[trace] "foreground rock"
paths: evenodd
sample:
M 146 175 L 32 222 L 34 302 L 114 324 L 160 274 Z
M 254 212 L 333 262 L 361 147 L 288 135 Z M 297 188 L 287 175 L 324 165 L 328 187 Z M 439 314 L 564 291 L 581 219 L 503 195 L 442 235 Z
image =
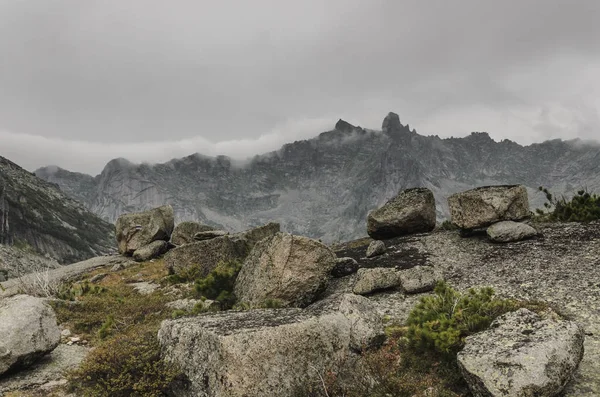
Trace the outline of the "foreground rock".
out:
M 384 242 L 379 240 L 374 240 L 376 241 L 371 242 L 368 247 L 366 253 L 366 257 L 369 258 L 384 254 L 386 251 L 386 247 Z
M 332 276 L 337 278 L 346 276 L 357 272 L 359 268 L 358 262 L 354 258 L 349 257 L 336 258 L 336 263 L 331 273 Z
M 443 275 L 436 273 L 433 267 L 427 266 L 416 266 L 414 267 L 400 272 L 400 277 L 402 288 L 407 294 L 424 293 L 433 290 L 438 281 L 443 281 Z
M 354 294 L 364 295 L 379 291 L 397 287 L 400 286 L 400 274 L 395 268 L 381 268 L 363 269 L 358 269 L 356 280 L 352 290 Z
M 197 222 L 187 221 L 180 223 L 176 225 L 171 236 L 171 243 L 177 246 L 194 242 L 194 237 L 196 233 L 214 230 L 213 226 L 203 225 Z
M 278 233 L 270 239 L 265 239 L 259 242 L 244 263 L 236 281 L 234 291 L 239 301 L 255 305 L 262 305 L 266 300 L 273 299 L 277 300 L 284 306 L 304 307 L 315 301 L 321 292 L 326 288 L 331 272 L 336 264 L 336 257 L 332 250 L 323 244 L 310 238 L 283 233 Z
M 169 204 L 149 211 L 137 213 L 132 213 L 123 215 L 118 218 L 116 224 L 116 236 L 118 244 L 119 253 L 130 256 L 138 249 L 147 245 L 154 241 L 160 240 L 169 241 L 172 232 L 174 228 L 174 216 L 173 209 Z
M 197 241 L 202 241 L 212 239 L 218 237 L 224 236 L 229 234 L 229 232 L 221 230 L 212 230 L 210 231 L 205 231 L 199 232 L 194 235 L 194 240 Z
M 515 312 L 506 314 L 495 320 L 490 329 L 467 338 L 465 347 L 458 355 L 459 366 L 471 390 L 476 397 L 526 396 L 549 397 L 558 395 L 572 377 L 583 356 L 584 333 L 582 328 L 573 322 L 551 318 L 545 319 L 526 309 L 521 309 Z
M 167 252 L 169 248 L 169 243 L 163 240 L 158 240 L 151 243 L 134 251 L 133 256 L 134 260 L 138 262 L 144 262 L 157 257 Z
M 162 323 L 158 336 L 163 355 L 167 361 L 177 365 L 188 379 L 187 385 L 173 391 L 175 396 L 246 397 L 261 397 L 268 396 L 289 397 L 306 395 L 304 388 L 309 381 L 326 369 L 336 370 L 336 366 L 343 361 L 353 359 L 355 351 L 378 344 L 384 339 L 381 321 L 369 299 L 348 294 L 328 299 L 303 310 L 295 309 L 256 310 L 241 312 L 229 312 L 206 316 L 168 320 Z
M 0 300 L 0 375 L 13 368 L 30 366 L 38 359 L 58 346 L 60 339 L 60 330 L 57 324 L 56 317 L 52 308 L 41 299 L 25 295 L 18 295 Z
M 435 228 L 436 220 L 436 216 L 435 201 L 433 193 L 428 189 L 424 188 L 415 188 L 405 190 L 389 201 L 380 208 L 371 212 L 368 216 L 367 223 L 367 231 L 370 237 L 374 239 L 386 239 L 409 234 L 425 232 L 429 232 Z
M 511 221 L 502 221 L 494 224 L 487 229 L 487 235 L 492 242 L 503 243 L 519 241 L 534 237 L 537 235 L 537 230 L 529 225 L 522 223 Z
M 497 222 L 504 221 L 514 221 L 523 219 L 530 216 L 530 211 L 528 197 L 526 187 L 519 185 L 507 185 L 505 186 L 490 186 L 478 188 L 455 194 L 449 197 L 448 200 L 452 223 L 464 230 L 468 230 L 485 227 Z
M 272 236 L 281 230 L 279 224 L 275 223 L 269 223 L 269 224 L 240 233 L 222 236 L 202 241 L 198 241 L 180 246 L 169 251 L 164 257 L 166 265 L 170 272 L 179 275 L 188 275 L 194 277 L 204 277 L 222 261 L 243 261 L 257 242 L 267 237 Z

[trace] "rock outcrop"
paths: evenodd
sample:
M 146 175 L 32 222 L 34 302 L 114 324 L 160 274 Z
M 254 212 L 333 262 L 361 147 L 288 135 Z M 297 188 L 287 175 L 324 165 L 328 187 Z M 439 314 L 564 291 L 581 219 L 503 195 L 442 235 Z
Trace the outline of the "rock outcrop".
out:
M 331 272 L 336 264 L 336 256 L 328 247 L 317 241 L 303 236 L 296 236 L 285 233 L 278 233 L 271 238 L 258 242 L 244 263 L 236 281 L 234 291 L 239 301 L 259 306 L 269 299 L 275 299 L 285 306 L 305 307 L 316 300 L 321 292 L 326 288 Z
M 57 325 L 56 317 L 52 308 L 41 299 L 25 295 L 18 295 L 0 300 L 0 375 L 13 368 L 29 366 L 42 356 L 57 347 L 60 341 L 60 330 Z
M 140 262 L 144 262 L 149 260 L 160 256 L 167 252 L 169 248 L 169 243 L 163 240 L 156 240 L 134 251 L 132 255 L 135 261 Z
M 197 277 L 204 277 L 222 261 L 243 261 L 250 252 L 256 243 L 265 238 L 276 234 L 281 229 L 278 223 L 270 223 L 265 225 L 251 229 L 241 233 L 232 234 L 182 245 L 171 250 L 165 255 L 165 263 L 170 273 L 182 275 L 192 273 Z
M 138 249 L 158 240 L 169 241 L 174 227 L 174 215 L 173 208 L 169 205 L 165 205 L 145 212 L 124 214 L 117 219 L 116 226 L 116 236 L 118 245 L 119 253 L 130 256 Z
M 521 220 L 530 216 L 531 214 L 529 207 L 528 195 L 525 187 L 518 185 L 506 185 L 504 186 L 491 186 L 481 187 L 455 194 L 448 198 L 448 203 L 450 210 L 452 223 L 462 229 L 468 230 L 486 227 L 495 223 L 502 221 L 512 221 Z
M 436 216 L 435 199 L 433 194 L 429 189 L 423 188 L 406 189 L 399 194 L 380 208 L 371 212 L 368 216 L 367 221 L 367 231 L 370 237 L 374 239 L 386 239 L 409 234 L 424 232 L 428 232 L 434 229 L 436 224 Z
M 475 397 L 531 396 L 546 397 L 557 396 L 572 377 L 583 356 L 584 330 L 574 322 L 550 318 L 544 319 L 525 308 L 502 316 L 495 320 L 490 329 L 467 338 L 465 347 L 458 355 L 458 362 L 462 373 Z
M 306 309 L 276 309 L 233 312 L 164 321 L 158 335 L 164 358 L 180 368 L 187 379 L 186 385 L 174 391 L 175 396 L 240 397 L 262 397 L 267 396 L 290 397 L 302 395 L 308 380 L 318 376 L 318 371 L 335 370 L 343 361 L 352 360 L 355 352 L 365 347 L 374 346 L 381 342 L 383 337 L 382 323 L 368 299 L 356 295 L 346 294 L 322 301 Z
M 213 238 L 224 236 L 229 234 L 229 232 L 221 230 L 211 230 L 209 231 L 205 231 L 199 232 L 194 235 L 194 240 L 196 241 L 200 241 L 209 240 Z
M 171 243 L 177 246 L 194 242 L 194 237 L 197 233 L 207 231 L 214 230 L 214 228 L 210 226 L 201 224 L 197 222 L 189 221 L 185 221 L 176 225 L 171 236 Z
M 519 241 L 534 237 L 538 234 L 536 229 L 531 226 L 524 223 L 509 221 L 503 221 L 494 224 L 487 228 L 487 235 L 492 242 L 505 243 Z

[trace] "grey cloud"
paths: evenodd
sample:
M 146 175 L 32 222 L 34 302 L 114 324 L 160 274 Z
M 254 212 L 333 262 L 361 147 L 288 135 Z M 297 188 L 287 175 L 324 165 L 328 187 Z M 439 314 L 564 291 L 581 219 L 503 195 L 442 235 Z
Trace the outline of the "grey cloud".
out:
M 68 141 L 104 143 L 80 148 L 113 157 L 109 150 L 140 142 L 160 142 L 168 148 L 193 139 L 198 150 L 233 150 L 231 142 L 252 141 L 277 129 L 279 138 L 268 142 L 301 137 L 294 126 L 321 119 L 321 129 L 313 130 L 312 136 L 332 126 L 339 116 L 363 127 L 379 128 L 383 116 L 392 109 L 421 133 L 448 136 L 466 135 L 471 131 L 489 131 L 495 139 L 510 138 L 526 144 L 550 137 L 595 139 L 598 133 L 600 46 L 600 2 L 593 0 L 484 1 L 310 0 L 299 2 L 272 0 L 241 1 L 81 0 L 0 0 L 0 128 L 10 132 L 15 147 L 18 133 Z M 51 163 L 45 154 L 35 159 L 23 153 L 15 161 Z M 247 152 L 272 148 L 263 140 L 264 145 L 246 145 Z M 3 143 L 0 154 L 8 155 Z

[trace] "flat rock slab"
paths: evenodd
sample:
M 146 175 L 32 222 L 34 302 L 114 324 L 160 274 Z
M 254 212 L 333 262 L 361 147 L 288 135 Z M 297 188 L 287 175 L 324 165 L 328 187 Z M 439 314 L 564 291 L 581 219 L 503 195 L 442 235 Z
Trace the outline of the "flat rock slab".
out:
M 413 268 L 401 271 L 399 275 L 403 290 L 408 294 L 422 293 L 434 290 L 436 283 L 443 280 L 443 276 L 440 272 L 436 272 L 434 268 L 429 266 L 417 266 Z
M 537 236 L 538 232 L 531 226 L 524 223 L 509 221 L 502 221 L 494 224 L 487 228 L 487 235 L 492 242 L 501 243 L 505 243 L 519 241 L 531 238 Z
M 503 315 L 494 321 L 489 329 L 466 338 L 466 345 L 458 355 L 458 364 L 463 375 L 475 397 L 502 397 L 506 396 L 525 397 L 529 396 L 550 397 L 558 395 L 573 375 L 583 356 L 584 330 L 574 322 L 551 318 L 543 319 L 538 315 L 526 309 L 521 310 Z
M 158 337 L 165 360 L 179 366 L 189 382 L 180 389 L 174 391 L 175 396 L 246 397 L 262 397 L 267 396 L 290 397 L 298 395 L 307 381 L 315 376 L 314 368 L 334 368 L 341 358 L 349 359 L 356 350 L 381 343 L 383 339 L 383 329 L 381 321 L 368 298 L 348 294 L 334 297 L 304 309 L 293 308 L 256 310 L 241 312 L 231 312 L 163 321 Z
M 11 391 L 22 390 L 34 391 L 37 390 L 46 390 L 54 385 L 58 386 L 62 384 L 68 371 L 78 367 L 89 352 L 89 348 L 82 346 L 61 344 L 50 353 L 42 358 L 31 367 L 1 378 L 0 379 L 0 396 Z
M 356 275 L 356 280 L 352 291 L 356 294 L 363 295 L 370 294 L 374 292 L 399 287 L 401 283 L 400 278 L 400 274 L 396 269 L 390 268 L 374 268 L 372 269 L 359 269 Z

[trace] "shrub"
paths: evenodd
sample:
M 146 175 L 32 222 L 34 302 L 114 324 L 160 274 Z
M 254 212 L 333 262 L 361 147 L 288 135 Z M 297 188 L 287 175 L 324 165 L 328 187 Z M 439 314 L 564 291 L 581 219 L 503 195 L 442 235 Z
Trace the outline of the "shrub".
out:
M 195 281 L 195 290 L 198 295 L 219 302 L 224 309 L 231 308 L 235 303 L 235 297 L 233 293 L 234 284 L 238 274 L 241 269 L 241 264 L 237 261 L 228 261 L 226 262 L 219 262 L 217 266 L 204 278 L 200 278 Z
M 160 359 L 160 352 L 155 330 L 148 329 L 143 331 L 137 330 L 114 338 L 99 346 L 90 352 L 80 367 L 69 375 L 71 391 L 78 395 L 82 395 L 94 397 L 157 396 L 165 396 L 168 388 L 176 378 L 178 373 L 172 366 L 165 363 Z
M 409 346 L 418 350 L 434 350 L 440 353 L 454 355 L 464 344 L 464 339 L 472 334 L 486 329 L 496 317 L 517 308 L 517 304 L 513 301 L 495 298 L 493 288 L 471 289 L 463 294 L 451 288 L 444 282 L 439 282 L 436 287 L 433 296 L 423 297 L 411 312 L 407 321 L 408 329 L 407 335 Z
M 573 222 L 588 222 L 600 219 L 600 196 L 590 193 L 585 189 L 580 190 L 569 200 L 564 197 L 557 198 L 545 188 L 540 185 L 539 190 L 545 194 L 547 201 L 543 204 L 548 213 L 541 209 L 537 209 L 538 220 Z

